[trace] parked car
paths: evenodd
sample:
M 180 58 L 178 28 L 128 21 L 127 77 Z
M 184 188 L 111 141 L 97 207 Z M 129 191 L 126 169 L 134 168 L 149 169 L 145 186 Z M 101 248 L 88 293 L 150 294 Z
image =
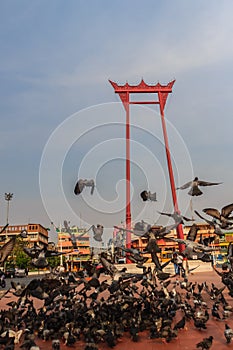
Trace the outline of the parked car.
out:
M 119 258 L 118 260 L 118 264 L 126 264 L 126 258 Z
M 15 277 L 25 277 L 26 275 L 26 273 L 25 269 L 16 268 L 15 271 Z
M 15 268 L 13 267 L 9 267 L 5 269 L 4 273 L 6 278 L 14 278 L 15 276 Z

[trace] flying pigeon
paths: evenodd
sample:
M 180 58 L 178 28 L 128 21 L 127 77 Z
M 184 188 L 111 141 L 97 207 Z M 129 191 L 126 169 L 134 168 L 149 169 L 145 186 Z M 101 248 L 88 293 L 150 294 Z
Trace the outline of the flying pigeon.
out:
M 141 233 L 149 231 L 151 227 L 152 226 L 148 224 L 143 220 L 139 221 L 141 222 L 136 222 L 134 226 L 134 232 L 138 232 Z
M 192 196 L 198 196 L 202 194 L 203 193 L 200 189 L 199 186 L 209 186 L 218 185 L 222 183 L 209 182 L 203 181 L 198 179 L 198 177 L 195 177 L 194 180 L 190 181 L 186 183 L 180 187 L 176 188 L 179 189 L 185 189 L 190 188 L 188 194 Z
M 64 220 L 64 225 L 65 233 L 66 231 L 69 235 L 74 249 L 77 249 L 77 243 L 75 234 L 73 233 L 69 225 L 69 222 L 66 220 Z
M 128 253 L 127 257 L 133 262 L 138 264 L 138 267 L 142 267 L 145 262 L 149 259 L 148 257 L 144 257 L 142 252 L 135 248 L 127 248 L 121 247 L 121 250 L 126 251 L 124 252 Z
M 0 266 L 3 266 L 5 261 L 12 251 L 15 245 L 16 238 L 14 237 L 12 237 L 9 241 L 4 244 L 0 249 Z
M 227 253 L 227 258 L 230 263 L 231 267 L 232 270 L 233 266 L 233 246 L 231 241 L 228 246 Z
M 145 225 L 143 231 L 141 228 L 139 231 L 139 223 L 138 223 L 134 225 L 138 227 L 134 227 L 134 230 L 132 230 L 116 226 L 113 227 L 116 228 L 122 231 L 130 232 L 140 237 L 144 236 L 146 237 L 152 229 L 152 226 L 148 224 L 149 225 Z M 178 225 L 178 223 L 176 223 L 174 224 L 153 230 L 153 233 L 156 239 L 160 239 L 162 238 L 169 233 L 170 233 L 171 230 L 175 229 Z M 146 224 L 142 219 L 142 224 Z M 142 229 L 142 226 L 141 227 Z
M 31 264 L 36 267 L 39 268 L 44 268 L 48 266 L 49 264 L 47 258 L 61 255 L 62 253 L 63 252 L 59 252 L 55 249 L 49 249 L 45 246 L 42 248 L 35 243 L 34 242 L 34 246 L 31 248 L 24 247 L 23 249 L 26 254 L 30 257 L 31 257 Z
M 94 192 L 94 188 L 95 186 L 94 181 L 93 179 L 89 180 L 86 179 L 82 180 L 84 179 L 79 179 L 75 186 L 74 191 L 75 195 L 78 195 L 83 191 L 84 187 L 91 187 L 91 194 L 92 196 Z
M 126 232 L 130 232 L 140 237 L 146 234 L 150 231 L 151 227 L 151 225 L 147 224 L 142 220 L 141 222 L 136 223 L 133 230 L 128 229 L 117 226 L 114 226 L 115 229 L 119 229 L 121 231 Z
M 70 233 L 71 233 L 71 228 L 70 230 L 69 222 L 66 220 L 64 220 L 64 224 L 65 232 Z
M 190 228 L 186 239 L 191 241 L 195 241 L 197 236 L 197 232 L 199 231 L 199 227 L 194 223 Z
M 151 193 L 150 191 L 147 191 L 145 190 L 141 192 L 140 195 L 144 202 L 145 201 L 149 201 L 147 200 L 153 201 L 157 201 L 156 196 L 156 191 L 155 193 Z
M 92 225 L 93 237 L 95 240 L 100 242 L 102 241 L 102 237 L 104 228 L 104 226 L 100 224 L 97 224 L 96 228 L 94 225 Z
M 218 209 L 213 208 L 209 208 L 203 209 L 203 212 L 219 220 L 221 224 L 220 223 L 221 228 L 226 229 L 228 229 L 229 226 L 233 225 L 233 223 L 229 220 L 233 220 L 233 217 L 230 217 L 231 212 L 232 214 L 233 208 L 233 204 L 230 204 L 225 206 L 221 209 L 221 213 Z
M 214 228 L 214 233 L 218 235 L 219 236 L 224 236 L 225 234 L 221 229 L 221 225 L 217 223 L 216 219 L 213 219 L 212 221 L 205 218 L 199 213 L 195 210 L 194 211 L 198 217 L 199 216 L 201 219 L 205 220 L 208 224 Z M 232 230 L 233 226 L 229 227 L 227 228 Z
M 184 221 L 195 221 L 192 219 L 190 219 L 184 216 L 177 213 L 178 212 L 170 213 L 160 212 L 158 211 L 159 214 L 167 216 L 172 217 L 176 223 L 179 223 L 184 224 Z
M 0 234 L 4 232 L 9 225 L 9 223 L 8 223 L 1 229 Z
M 21 238 L 27 238 L 28 237 L 28 233 L 26 229 L 23 229 L 20 233 Z
M 198 229 L 197 225 L 195 224 L 194 223 L 191 227 L 187 236 L 187 239 L 169 238 L 169 240 L 171 240 L 181 244 L 185 244 L 186 248 L 183 253 L 185 254 L 186 252 L 188 253 L 192 251 L 210 252 L 211 251 L 215 250 L 215 248 L 208 247 L 203 244 L 202 244 L 195 242 L 196 237 Z

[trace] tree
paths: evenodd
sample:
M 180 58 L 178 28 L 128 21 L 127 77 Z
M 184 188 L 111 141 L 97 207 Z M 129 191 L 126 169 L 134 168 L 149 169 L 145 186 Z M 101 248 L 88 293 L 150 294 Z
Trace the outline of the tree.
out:
M 30 259 L 27 254 L 23 253 L 25 252 L 21 250 L 17 253 L 15 260 L 17 268 L 18 267 L 23 269 L 28 268 L 28 267 L 30 264 Z
M 23 247 L 28 245 L 28 241 L 23 240 L 19 235 L 16 239 L 15 245 L 12 253 L 11 256 L 9 256 L 8 260 L 8 264 L 11 266 L 16 266 L 20 268 L 27 268 L 30 264 L 30 257 L 23 251 Z
M 50 267 L 53 268 L 54 268 L 60 265 L 60 256 L 56 256 L 48 258 L 48 262 Z

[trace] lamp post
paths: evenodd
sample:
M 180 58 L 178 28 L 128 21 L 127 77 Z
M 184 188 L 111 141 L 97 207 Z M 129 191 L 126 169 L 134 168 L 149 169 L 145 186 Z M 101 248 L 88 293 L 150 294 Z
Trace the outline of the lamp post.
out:
M 10 201 L 13 197 L 13 193 L 5 193 L 5 199 L 7 202 L 7 213 L 6 224 L 9 224 L 9 203 Z

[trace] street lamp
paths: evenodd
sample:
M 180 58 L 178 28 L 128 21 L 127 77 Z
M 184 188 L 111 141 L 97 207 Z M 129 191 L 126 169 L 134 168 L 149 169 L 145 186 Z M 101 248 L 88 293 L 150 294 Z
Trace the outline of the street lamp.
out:
M 7 202 L 7 222 L 5 223 L 9 224 L 9 203 L 13 196 L 13 193 L 5 193 L 5 199 Z

